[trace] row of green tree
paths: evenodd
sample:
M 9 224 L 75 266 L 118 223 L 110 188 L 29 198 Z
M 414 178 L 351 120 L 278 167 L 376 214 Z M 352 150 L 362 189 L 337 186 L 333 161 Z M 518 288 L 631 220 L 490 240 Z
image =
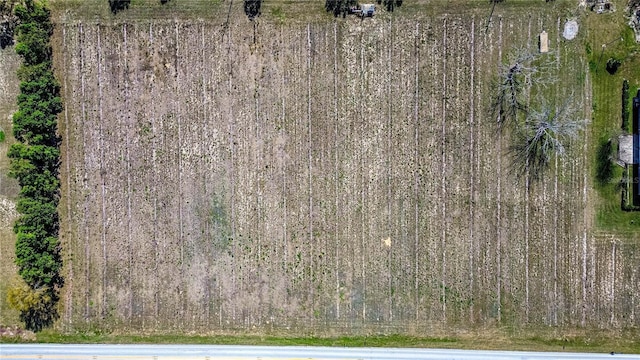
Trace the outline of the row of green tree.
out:
M 8 154 L 10 161 L 10 175 L 16 179 L 21 187 L 16 207 L 20 215 L 14 225 L 16 236 L 16 262 L 22 282 L 9 289 L 8 296 L 9 304 L 20 311 L 20 316 L 28 329 L 37 331 L 52 324 L 58 316 L 56 306 L 63 281 L 61 274 L 62 261 L 58 236 L 59 230 L 59 218 L 57 210 L 60 194 L 59 168 L 61 140 L 57 132 L 57 116 L 63 109 L 60 93 L 60 87 L 54 76 L 52 68 L 52 49 L 50 40 L 53 30 L 49 11 L 44 2 L 37 0 L 26 0 L 14 8 L 17 19 L 15 52 L 23 58 L 23 63 L 18 72 L 20 83 L 20 93 L 17 100 L 18 110 L 13 117 L 13 134 L 17 142 L 10 147 Z

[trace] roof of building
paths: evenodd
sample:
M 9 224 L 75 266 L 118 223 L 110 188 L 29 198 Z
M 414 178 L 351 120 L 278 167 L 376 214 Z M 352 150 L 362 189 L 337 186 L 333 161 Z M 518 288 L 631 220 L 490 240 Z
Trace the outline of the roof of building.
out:
M 619 141 L 618 152 L 618 156 L 619 160 L 625 164 L 634 164 L 634 154 L 633 150 L 634 144 L 634 135 L 620 135 L 618 139 Z
M 362 11 L 374 11 L 375 9 L 375 4 L 372 4 L 369 3 L 365 4 L 361 4 L 361 7 Z

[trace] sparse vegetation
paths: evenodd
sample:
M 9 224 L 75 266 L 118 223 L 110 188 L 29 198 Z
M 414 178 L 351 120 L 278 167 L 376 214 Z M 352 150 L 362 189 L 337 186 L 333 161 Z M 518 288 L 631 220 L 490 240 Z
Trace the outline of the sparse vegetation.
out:
M 60 271 L 62 265 L 58 235 L 59 223 L 57 210 L 60 183 L 58 177 L 60 139 L 57 133 L 57 114 L 63 109 L 59 93 L 59 86 L 52 72 L 52 52 L 49 40 L 53 30 L 46 5 L 36 0 L 26 0 L 24 5 L 16 5 L 15 12 L 18 19 L 16 52 L 23 58 L 23 64 L 18 73 L 20 81 L 20 94 L 18 98 L 18 110 L 13 117 L 13 134 L 18 142 L 10 147 L 8 156 L 11 160 L 10 175 L 16 178 L 21 188 L 16 208 L 21 215 L 13 226 L 17 235 L 16 246 L 16 263 L 23 282 L 9 290 L 8 302 L 20 311 L 20 317 L 29 330 L 38 331 L 50 325 L 57 317 L 56 303 L 59 297 L 59 290 L 63 283 Z
M 283 7 L 277 6 L 275 7 L 273 7 L 270 12 L 272 16 L 281 22 L 285 20 L 285 14 L 282 8 Z

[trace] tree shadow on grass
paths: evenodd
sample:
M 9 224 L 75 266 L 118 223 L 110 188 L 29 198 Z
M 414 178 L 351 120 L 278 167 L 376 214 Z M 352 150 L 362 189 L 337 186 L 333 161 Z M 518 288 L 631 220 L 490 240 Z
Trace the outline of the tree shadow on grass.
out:
M 596 181 L 600 186 L 604 186 L 610 183 L 613 178 L 613 167 L 614 165 L 612 160 L 613 152 L 613 143 L 610 138 L 607 140 L 601 140 L 598 146 L 596 156 Z
M 126 9 L 128 9 L 130 2 L 130 0 L 109 0 L 110 9 L 113 14 L 115 14 L 120 11 Z

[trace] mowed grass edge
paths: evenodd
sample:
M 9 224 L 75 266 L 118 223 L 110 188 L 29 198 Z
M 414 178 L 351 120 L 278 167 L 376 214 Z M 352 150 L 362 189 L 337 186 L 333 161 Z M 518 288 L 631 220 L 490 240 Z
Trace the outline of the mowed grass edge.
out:
M 388 335 L 317 337 L 311 335 L 294 337 L 273 335 L 201 335 L 169 334 L 130 334 L 104 333 L 93 331 L 69 333 L 62 333 L 52 330 L 46 330 L 36 334 L 36 343 L 89 344 L 188 344 L 282 346 L 370 347 L 464 349 L 487 350 L 544 351 L 605 353 L 640 353 L 640 343 L 634 340 L 639 336 L 637 328 L 613 333 L 595 329 L 575 331 L 577 330 L 541 329 L 520 330 L 515 334 L 509 329 L 487 329 L 450 336 L 410 336 L 394 334 Z M 14 342 L 7 339 L 0 338 L 0 342 Z

